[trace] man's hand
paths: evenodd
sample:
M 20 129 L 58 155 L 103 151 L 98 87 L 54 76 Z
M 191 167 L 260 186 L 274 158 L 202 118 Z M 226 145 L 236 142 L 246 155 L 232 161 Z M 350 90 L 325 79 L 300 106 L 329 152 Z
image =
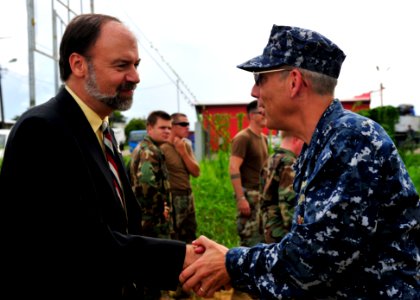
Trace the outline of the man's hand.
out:
M 243 196 L 242 198 L 237 201 L 237 208 L 241 215 L 241 216 L 248 217 L 251 215 L 251 211 L 249 203 L 245 197 Z
M 167 202 L 164 203 L 164 208 L 163 215 L 166 221 L 168 221 L 170 217 L 170 208 L 167 204 Z
M 192 289 L 198 295 L 202 297 L 212 297 L 215 292 L 223 288 L 230 288 L 230 278 L 225 266 L 225 256 L 228 250 L 225 246 L 219 244 L 201 235 L 197 240 L 193 242 L 193 245 L 205 250 L 201 257 L 184 269 L 179 278 L 184 290 L 188 291 Z
M 195 245 L 187 245 L 186 250 L 185 258 L 184 260 L 183 269 L 184 269 L 190 265 L 203 255 L 202 254 L 205 250 L 203 246 Z
M 173 143 L 177 152 L 182 156 L 187 154 L 186 145 L 185 146 L 185 141 L 179 138 L 180 137 L 175 137 L 173 141 Z

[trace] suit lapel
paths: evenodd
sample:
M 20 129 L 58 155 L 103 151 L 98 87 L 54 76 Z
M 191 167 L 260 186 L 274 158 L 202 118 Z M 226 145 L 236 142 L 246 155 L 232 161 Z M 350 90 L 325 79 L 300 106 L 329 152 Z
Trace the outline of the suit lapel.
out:
M 89 155 L 99 169 L 101 174 L 103 175 L 109 187 L 110 192 L 114 195 L 114 200 L 118 202 L 122 212 L 126 215 L 124 210 L 120 203 L 113 185 L 113 179 L 107 162 L 101 146 L 98 141 L 95 133 L 94 133 L 90 124 L 86 118 L 83 112 L 71 95 L 63 88 L 57 96 L 58 101 L 66 113 L 65 114 L 69 119 L 68 121 L 75 137 L 83 150 L 85 149 L 85 154 Z M 121 156 L 118 160 L 119 168 L 121 167 Z M 113 142 L 115 145 L 115 139 L 113 136 Z M 126 177 L 124 174 L 120 177 Z

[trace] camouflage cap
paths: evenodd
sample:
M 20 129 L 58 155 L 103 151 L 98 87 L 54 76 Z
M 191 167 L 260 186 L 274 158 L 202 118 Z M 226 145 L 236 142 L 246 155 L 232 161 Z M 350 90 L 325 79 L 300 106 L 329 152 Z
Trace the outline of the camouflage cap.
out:
M 263 54 L 247 61 L 237 66 L 239 68 L 248 71 L 258 72 L 272 69 L 286 65 L 293 66 L 320 73 L 336 78 L 338 78 L 342 63 L 346 56 L 340 48 L 326 37 L 314 31 L 297 27 L 283 26 L 273 25 L 269 40 L 267 45 L 264 49 Z

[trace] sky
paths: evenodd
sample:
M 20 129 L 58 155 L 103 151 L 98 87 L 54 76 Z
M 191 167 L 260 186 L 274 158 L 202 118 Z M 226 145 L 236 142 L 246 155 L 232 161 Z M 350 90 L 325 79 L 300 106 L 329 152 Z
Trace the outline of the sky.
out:
M 382 105 L 392 105 L 409 104 L 414 105 L 416 114 L 420 116 L 420 91 L 419 87 L 420 49 L 418 34 L 420 22 L 415 0 L 392 1 L 388 0 L 297 0 L 293 1 L 275 0 L 214 0 L 210 1 L 190 0 L 96 0 L 94 4 L 94 12 L 115 15 L 128 26 L 138 38 L 141 61 L 139 71 L 141 82 L 136 90 L 132 108 L 122 114 L 128 118 L 145 118 L 152 110 L 161 109 L 171 113 L 179 111 L 186 113 L 192 123 L 197 121 L 194 104 L 225 103 L 246 103 L 254 99 L 249 95 L 253 84 L 253 74 L 236 68 L 238 64 L 261 54 L 267 43 L 273 24 L 297 26 L 318 31 L 336 43 L 347 55 L 342 67 L 335 94 L 341 101 L 371 91 L 371 109 L 381 105 L 380 84 L 384 86 L 382 93 Z M 0 0 L 0 65 L 2 69 L 2 85 L 5 119 L 9 120 L 23 113 L 29 106 L 28 51 L 28 29 L 26 0 L 12 1 Z M 35 104 L 41 104 L 55 95 L 54 80 L 54 61 L 37 52 L 35 56 Z M 45 53 L 52 54 L 51 1 L 35 0 L 36 48 Z M 69 0 L 71 7 L 77 13 L 90 12 L 90 0 Z M 69 15 L 63 11 L 58 1 L 54 5 L 63 23 L 68 24 Z M 59 36 L 64 30 L 64 24 L 59 29 Z

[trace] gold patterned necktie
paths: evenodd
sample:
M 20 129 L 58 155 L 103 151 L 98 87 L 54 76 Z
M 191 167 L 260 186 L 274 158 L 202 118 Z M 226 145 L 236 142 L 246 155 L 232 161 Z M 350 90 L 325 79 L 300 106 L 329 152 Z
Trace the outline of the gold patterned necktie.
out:
M 108 124 L 107 122 L 103 122 L 102 127 L 103 135 L 103 139 L 105 151 L 106 158 L 108 162 L 109 167 L 111 171 L 113 180 L 113 184 L 117 195 L 124 209 L 125 209 L 125 205 L 124 196 L 122 185 L 119 174 L 118 166 L 116 162 L 117 161 L 116 150 L 114 146 Z

